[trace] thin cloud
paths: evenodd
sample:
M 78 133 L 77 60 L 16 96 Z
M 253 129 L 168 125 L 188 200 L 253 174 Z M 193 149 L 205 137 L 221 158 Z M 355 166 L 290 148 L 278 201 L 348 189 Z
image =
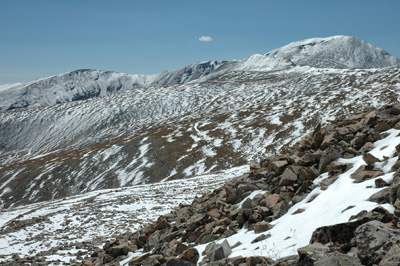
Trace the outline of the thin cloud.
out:
M 204 42 L 208 42 L 213 41 L 212 37 L 210 36 L 202 36 L 198 38 L 197 37 L 198 41 Z

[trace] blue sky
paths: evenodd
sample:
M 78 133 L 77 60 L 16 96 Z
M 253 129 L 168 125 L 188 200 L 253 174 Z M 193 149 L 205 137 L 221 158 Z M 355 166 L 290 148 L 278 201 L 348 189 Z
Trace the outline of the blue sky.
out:
M 66 0 L 0 0 L 0 83 L 6 83 L 32 80 L 78 69 L 89 68 L 139 74 L 150 74 L 180 67 L 193 63 L 208 60 L 224 60 L 241 59 L 256 53 L 266 53 L 271 50 L 295 41 L 313 37 L 324 37 L 341 34 L 355 36 L 383 49 L 400 58 L 400 0 L 375 1 L 363 0 L 307 1 L 227 0 L 144 1 Z M 213 41 L 199 41 L 201 36 L 209 36 Z

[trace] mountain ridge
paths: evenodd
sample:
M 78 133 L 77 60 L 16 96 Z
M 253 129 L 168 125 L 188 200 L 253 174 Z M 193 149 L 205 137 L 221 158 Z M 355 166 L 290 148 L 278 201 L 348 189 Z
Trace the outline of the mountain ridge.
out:
M 349 36 L 338 35 L 325 38 L 313 38 L 295 42 L 273 50 L 265 54 L 255 54 L 242 60 L 230 61 L 206 61 L 193 64 L 180 68 L 150 75 L 118 73 L 118 72 L 83 69 L 69 72 L 17 85 L 7 84 L 7 89 L 0 89 L 0 111 L 31 107 L 46 106 L 107 95 L 143 87 L 157 87 L 182 84 L 190 82 L 202 82 L 227 72 L 238 71 L 270 71 L 290 68 L 297 66 L 305 66 L 319 68 L 380 68 L 400 65 L 400 59 L 392 56 L 383 50 L 357 38 Z M 85 82 L 81 80 L 85 77 Z

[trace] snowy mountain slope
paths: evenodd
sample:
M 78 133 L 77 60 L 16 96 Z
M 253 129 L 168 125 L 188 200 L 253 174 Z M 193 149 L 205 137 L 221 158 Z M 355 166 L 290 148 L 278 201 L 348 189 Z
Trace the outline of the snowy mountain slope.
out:
M 392 56 L 383 50 L 372 45 L 355 37 L 338 35 L 326 38 L 314 38 L 296 42 L 287 45 L 272 51 L 266 54 L 264 58 L 284 58 L 292 62 L 297 65 L 324 68 L 376 68 L 400 65 L 400 59 Z
M 233 62 L 223 61 L 206 61 L 186 66 L 185 67 L 169 71 L 165 71 L 157 75 L 157 79 L 149 84 L 151 86 L 165 86 L 169 85 L 182 84 L 208 77 L 209 75 L 217 73 L 224 70 L 229 70 L 230 66 Z
M 261 256 L 266 253 L 261 246 L 266 246 L 270 248 L 270 252 L 275 255 L 275 259 L 297 254 L 297 250 L 302 247 L 308 245 L 313 233 L 315 229 L 319 227 L 347 222 L 363 211 L 369 212 L 380 205 L 376 202 L 369 201 L 369 197 L 382 190 L 386 187 L 376 187 L 375 182 L 378 177 L 367 180 L 361 183 L 356 183 L 351 177 L 359 167 L 366 164 L 361 155 L 350 159 L 339 158 L 338 163 L 350 163 L 349 170 L 339 176 L 337 180 L 326 189 L 322 188 L 318 185 L 329 178 L 328 172 L 324 173 L 312 182 L 318 186 L 300 202 L 292 206 L 285 215 L 273 222 L 274 227 L 269 232 L 271 237 L 261 243 L 251 243 L 259 234 L 244 229 L 236 235 L 228 238 L 229 243 L 233 245 L 239 241 L 243 243 L 233 250 L 232 258 L 236 255 L 241 255 L 247 257 L 257 255 Z M 388 156 L 387 166 L 383 167 L 384 173 L 380 178 L 389 184 L 393 182 L 393 178 L 396 173 L 390 169 L 398 160 L 398 156 L 393 156 L 396 150 L 395 146 L 400 144 L 400 130 L 391 129 L 387 131 L 388 135 L 385 139 L 380 140 L 374 143 L 374 148 L 369 153 L 384 162 L 383 156 Z M 383 204 L 382 206 L 393 214 L 395 208 L 390 204 Z M 305 210 L 299 214 L 299 209 Z M 351 205 L 351 209 L 346 209 Z M 202 251 L 200 246 L 198 251 Z M 337 199 L 340 194 L 340 200 Z
M 161 265 L 171 260 L 190 261 L 192 265 L 205 265 L 210 264 L 219 266 L 242 263 L 278 266 L 307 265 L 321 265 L 327 262 L 337 265 L 337 261 L 344 265 L 398 265 L 399 259 L 400 237 L 399 221 L 400 213 L 400 196 L 397 192 L 400 186 L 399 146 L 400 142 L 400 104 L 384 106 L 379 110 L 335 120 L 325 127 L 319 126 L 284 153 L 265 158 L 251 165 L 252 171 L 239 177 L 227 181 L 223 186 L 196 199 L 191 204 L 177 207 L 169 214 L 161 216 L 156 222 L 134 232 L 123 234 L 110 244 L 105 246 L 85 261 L 99 266 L 103 261 L 133 265 Z M 123 256 L 108 257 L 114 245 L 126 246 Z M 175 245 L 181 249 L 169 249 Z M 286 257 L 278 261 L 273 260 Z
M 3 208 L 20 204 L 59 198 L 91 190 L 155 182 L 165 179 L 177 179 L 221 170 L 245 164 L 260 154 L 267 155 L 280 151 L 292 143 L 320 121 L 324 122 L 333 117 L 361 111 L 399 100 L 400 67 L 364 69 L 319 68 L 295 65 L 307 60 L 310 65 L 318 63 L 315 58 L 325 59 L 321 51 L 328 55 L 333 51 L 339 52 L 346 61 L 349 51 L 358 51 L 357 39 L 343 35 L 322 39 L 313 39 L 290 44 L 267 55 L 255 55 L 242 61 L 220 62 L 205 62 L 150 76 L 125 74 L 93 70 L 80 70 L 24 84 L 2 86 L 0 90 L 2 105 L 6 109 L 13 105 L 13 110 L 0 112 L 0 203 Z M 360 58 L 367 54 L 377 54 L 379 49 L 363 43 L 358 54 Z M 394 64 L 393 57 L 383 56 L 372 59 L 378 66 Z
M 7 85 L 7 88 L 0 89 L 1 96 L 0 99 L 0 110 L 9 110 L 28 107 L 49 106 L 61 103 L 103 96 L 120 91 L 131 89 L 136 87 L 140 87 L 154 79 L 154 76 L 136 75 L 131 75 L 120 73 L 106 71 L 88 70 L 77 70 L 63 74 L 26 83 L 18 84 L 14 86 Z
M 320 121 L 324 122 L 336 116 L 357 112 L 395 101 L 399 98 L 400 68 L 364 70 L 315 69 L 306 67 L 297 67 L 290 70 L 263 72 L 230 72 L 201 84 L 187 84 L 158 88 L 141 88 L 114 95 L 48 107 L 16 110 L 0 113 L 1 152 L 0 191 L 3 207 L 19 204 L 59 198 L 89 190 L 160 181 L 165 178 L 174 179 L 207 173 L 245 164 L 256 156 L 272 154 L 293 143 Z
M 65 265 L 79 263 L 83 260 L 95 260 L 102 257 L 101 249 L 106 246 L 106 240 L 127 239 L 133 243 L 132 232 L 140 229 L 144 230 L 161 215 L 178 228 L 182 227 L 182 223 L 173 223 L 170 219 L 180 218 L 183 212 L 195 208 L 202 209 L 202 204 L 215 194 L 223 194 L 224 189 L 219 187 L 227 180 L 230 185 L 240 179 L 239 175 L 246 171 L 247 167 L 240 167 L 221 173 L 202 176 L 190 179 L 138 186 L 89 192 L 78 196 L 51 202 L 44 202 L 0 211 L 0 226 L 2 238 L 0 240 L 0 262 L 15 261 L 21 262 L 24 258 L 26 263 L 37 260 L 42 262 Z M 400 130 L 392 129 L 380 133 L 380 139 L 374 142 L 369 153 L 380 161 L 374 165 L 374 171 L 382 171 L 382 175 L 357 183 L 351 178 L 358 168 L 368 165 L 364 156 L 354 156 L 350 159 L 338 158 L 337 163 L 350 164 L 342 173 L 336 174 L 325 172 L 310 182 L 312 189 L 299 201 L 288 208 L 287 213 L 271 222 L 272 228 L 265 232 L 256 233 L 245 224 L 241 229 L 227 237 L 221 237 L 215 242 L 222 243 L 225 239 L 232 248 L 231 260 L 237 256 L 249 257 L 260 256 L 276 260 L 285 256 L 297 254 L 297 249 L 308 244 L 313 233 L 318 227 L 356 220 L 359 216 L 380 206 L 388 210 L 392 216 L 395 209 L 392 204 L 374 202 L 370 200 L 371 195 L 387 190 L 389 185 L 393 184 L 395 176 L 399 177 L 398 162 L 398 154 L 395 147 L 400 144 Z M 128 265 L 129 261 L 144 254 L 151 254 L 152 250 L 146 251 L 142 248 L 115 259 L 122 265 Z M 237 209 L 242 208 L 247 198 L 255 200 L 261 195 L 271 195 L 272 192 L 261 189 L 247 193 L 245 198 L 238 203 L 231 205 Z M 336 125 L 341 124 L 341 135 L 353 126 L 362 128 L 361 123 L 336 120 Z M 196 248 L 200 254 L 199 263 L 204 257 L 203 251 L 209 243 L 192 243 L 188 241 L 183 244 Z M 379 187 L 377 179 L 385 180 L 387 186 Z M 363 115 L 356 118 L 365 124 L 369 123 Z M 266 233 L 269 237 L 260 241 L 253 241 Z M 197 196 L 214 188 L 220 188 L 201 196 Z M 216 223 L 210 215 L 211 226 L 216 227 Z M 259 173 L 253 172 L 253 180 L 261 180 L 256 177 Z M 216 221 L 223 221 L 225 217 L 220 217 Z M 332 175 L 338 176 L 331 181 Z M 184 241 L 180 236 L 173 235 Z
M 31 107 L 41 107 L 81 100 L 113 94 L 120 92 L 139 88 L 156 86 L 157 87 L 177 84 L 181 84 L 204 77 L 214 72 L 221 70 L 225 64 L 230 65 L 226 62 L 209 61 L 190 65 L 185 67 L 152 75 L 136 75 L 113 72 L 109 71 L 91 70 L 86 69 L 73 71 L 55 76 L 25 83 L 10 84 L 0 85 L 0 111 Z
M 145 87 L 156 87 L 188 83 L 193 82 L 199 83 L 226 73 L 241 71 L 267 71 L 292 68 L 297 65 L 319 68 L 380 68 L 400 65 L 400 59 L 390 55 L 386 52 L 372 45 L 353 37 L 340 35 L 326 38 L 314 38 L 292 43 L 263 55 L 257 54 L 242 60 L 234 61 L 210 61 L 193 64 L 185 67 L 152 75 L 132 75 L 107 71 L 91 70 L 79 70 L 35 81 L 25 83 L 0 85 L 0 111 L 29 107 L 48 106 L 73 101 L 108 95 L 128 90 Z

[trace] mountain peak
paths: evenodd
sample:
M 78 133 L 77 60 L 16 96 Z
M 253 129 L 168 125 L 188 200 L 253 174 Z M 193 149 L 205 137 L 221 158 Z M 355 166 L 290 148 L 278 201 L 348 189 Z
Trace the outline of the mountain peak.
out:
M 314 38 L 293 42 L 280 48 L 271 51 L 264 55 L 269 58 L 285 58 L 297 65 L 304 66 L 309 66 L 321 68 L 379 68 L 400 65 L 400 59 L 391 55 L 383 50 L 355 37 L 339 35 L 323 38 Z

